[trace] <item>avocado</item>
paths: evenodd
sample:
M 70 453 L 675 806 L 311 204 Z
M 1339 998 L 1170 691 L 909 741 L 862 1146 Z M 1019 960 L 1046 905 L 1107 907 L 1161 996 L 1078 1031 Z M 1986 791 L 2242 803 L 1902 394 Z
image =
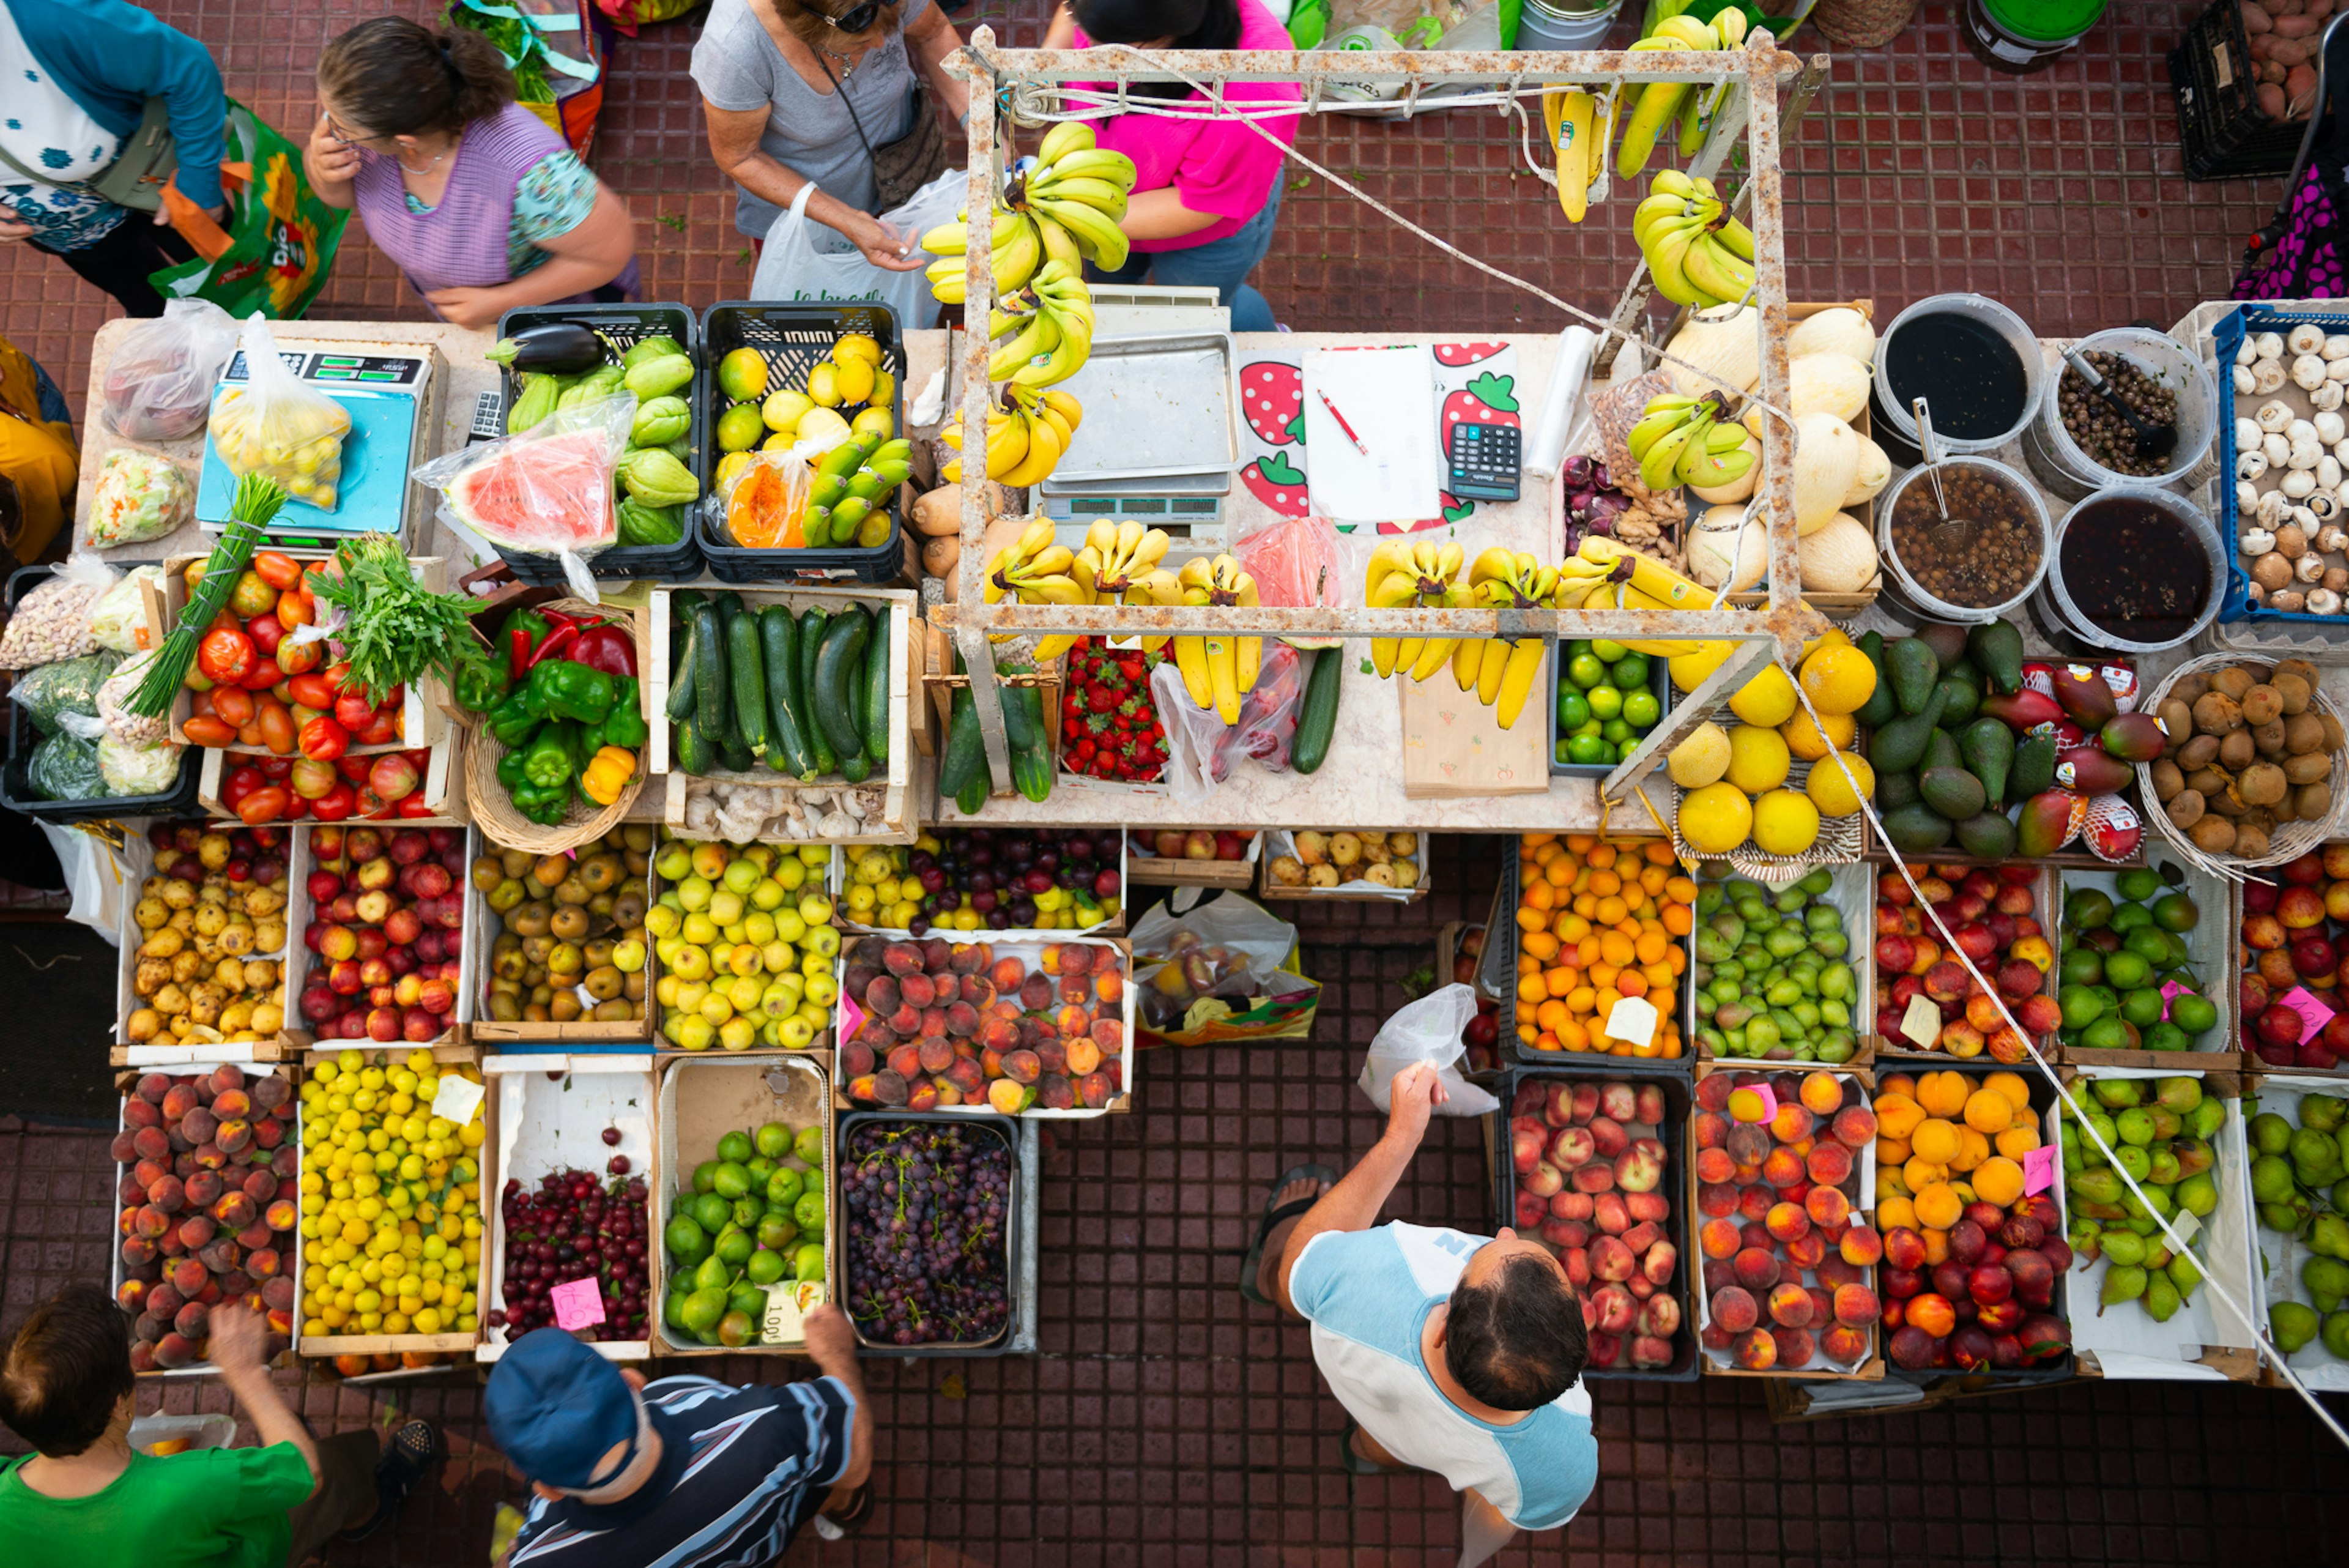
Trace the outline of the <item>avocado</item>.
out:
M 1920 798 L 1915 774 L 1904 771 L 1891 774 L 1878 774 L 1876 780 L 1875 804 L 1882 812 L 1915 803 Z
M 1996 619 L 1972 626 L 1968 632 L 1968 653 L 1970 660 L 1982 671 L 1990 690 L 2001 694 L 2012 694 L 2021 690 L 2023 647 L 2019 629 L 2010 621 Z
M 1868 701 L 1854 714 L 1855 722 L 1862 729 L 1872 731 L 1890 722 L 1899 711 L 1892 690 L 1883 638 L 1880 632 L 1871 630 L 1864 634 L 1855 644 L 1869 659 L 1876 670 L 1877 681 Z
M 1959 750 L 1965 768 L 1980 781 L 1988 802 L 2001 803 L 2016 750 L 2013 732 L 2000 720 L 1985 718 L 1975 720 L 1958 732 Z
M 2001 811 L 1987 811 L 1958 823 L 1955 831 L 1959 844 L 1969 856 L 1986 860 L 2003 860 L 2012 854 L 2015 842 L 2015 830 L 2013 824 Z
M 1937 728 L 1928 738 L 1924 755 L 1919 765 L 1921 784 L 1921 772 L 1934 768 L 1962 768 L 1962 758 L 1955 737 L 1949 730 Z
M 1982 698 L 1980 686 L 1953 673 L 1945 673 L 1937 683 L 1937 689 L 1948 694 L 1941 722 L 1953 730 L 1973 720 Z
M 2052 734 L 2035 733 L 2024 737 L 2016 745 L 2006 783 L 2006 798 L 2017 801 L 2028 799 L 2047 790 L 2053 785 L 2057 753 L 2056 743 Z
M 1951 822 L 1960 822 L 1982 814 L 1987 800 L 1982 783 L 1961 766 L 1930 766 L 1919 775 L 1920 794 L 1924 804 Z
M 1964 658 L 1967 645 L 1967 628 L 1962 626 L 1942 623 L 1928 622 L 1920 626 L 1915 635 L 1916 639 L 1923 641 L 1935 654 L 1939 668 L 1945 669 Z
M 1898 707 L 1902 714 L 1917 714 L 1923 711 L 1939 678 L 1940 664 L 1930 647 L 1919 638 L 1895 639 L 1886 645 L 1885 655 Z
M 1950 840 L 1953 830 L 1951 821 L 1920 802 L 1885 814 L 1881 818 L 1885 834 L 1894 850 L 1900 853 L 1926 852 L 1940 848 Z
M 1932 691 L 1920 711 L 1906 714 L 1877 731 L 1871 738 L 1868 753 L 1873 771 L 1881 778 L 1886 774 L 1913 771 L 1922 761 L 1946 699 L 1939 691 Z M 1896 649 L 1904 645 L 1897 641 L 1889 647 Z

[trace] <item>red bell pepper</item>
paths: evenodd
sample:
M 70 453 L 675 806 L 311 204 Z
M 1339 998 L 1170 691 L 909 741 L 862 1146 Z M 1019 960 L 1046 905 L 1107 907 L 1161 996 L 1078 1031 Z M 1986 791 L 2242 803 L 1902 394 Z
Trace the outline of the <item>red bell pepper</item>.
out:
M 568 624 L 553 629 L 536 647 L 530 656 L 527 669 L 534 669 L 541 664 L 554 659 L 570 657 L 564 650 L 578 639 L 580 633 L 576 625 Z
M 350 743 L 350 732 L 334 718 L 319 717 L 309 720 L 300 729 L 299 748 L 305 758 L 330 762 L 344 755 Z
M 567 657 L 572 660 L 615 677 L 635 678 L 638 673 L 633 639 L 622 629 L 608 623 L 600 623 L 582 629 Z

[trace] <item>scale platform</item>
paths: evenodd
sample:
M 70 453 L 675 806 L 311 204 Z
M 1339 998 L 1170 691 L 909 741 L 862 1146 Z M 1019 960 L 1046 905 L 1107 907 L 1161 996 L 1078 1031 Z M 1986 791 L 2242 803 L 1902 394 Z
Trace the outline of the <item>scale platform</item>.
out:
M 350 413 L 353 428 L 344 441 L 337 504 L 332 513 L 290 496 L 266 534 L 281 546 L 328 548 L 360 533 L 385 532 L 405 539 L 410 498 L 409 472 L 427 458 L 426 435 L 437 397 L 437 350 L 403 345 L 281 340 L 280 358 L 302 379 L 342 404 Z M 236 482 L 207 434 L 196 504 L 198 522 L 207 533 L 225 530 Z M 214 397 L 248 380 L 245 355 L 239 349 L 224 372 Z
M 1225 498 L 1230 493 L 1232 476 L 1228 472 L 1120 480 L 1060 482 L 1049 478 L 1038 488 L 1041 513 L 1061 526 L 1055 535 L 1073 532 L 1079 538 L 1095 518 L 1134 519 L 1167 531 L 1171 535 L 1206 543 L 1221 541 Z

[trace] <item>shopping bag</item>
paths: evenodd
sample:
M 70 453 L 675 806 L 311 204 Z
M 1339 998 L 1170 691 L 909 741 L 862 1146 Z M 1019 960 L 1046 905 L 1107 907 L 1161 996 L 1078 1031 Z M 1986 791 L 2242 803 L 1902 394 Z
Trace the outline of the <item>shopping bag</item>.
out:
M 1228 891 L 1178 914 L 1168 903 L 1154 906 L 1136 924 L 1132 934 L 1141 1044 L 1145 1047 L 1170 1043 L 1187 1047 L 1208 1044 L 1309 1037 L 1321 987 L 1297 972 L 1297 929 L 1237 891 Z
M 231 99 L 224 128 L 228 156 L 221 167 L 230 212 L 225 224 L 216 223 L 179 192 L 175 183 L 165 188 L 164 207 L 175 227 L 198 253 L 193 260 L 151 273 L 149 282 L 167 298 L 207 298 L 240 318 L 257 311 L 272 318 L 298 317 L 325 286 L 348 213 L 318 201 L 303 174 L 299 150 L 243 105 Z
M 248 318 L 241 342 L 248 372 L 245 384 L 223 389 L 207 424 L 212 445 L 232 474 L 241 478 L 256 472 L 274 481 L 289 495 L 329 513 L 337 509 L 343 441 L 352 429 L 349 410 L 298 377 L 285 363 L 263 314 L 256 309 Z
M 815 186 L 803 183 L 789 209 L 771 225 L 753 277 L 750 297 L 759 302 L 829 301 L 879 304 L 892 310 L 902 331 L 935 326 L 939 307 L 923 271 L 896 272 L 873 265 L 853 248 L 835 253 L 821 248 L 814 231 L 820 227 L 804 215 Z M 910 243 L 936 223 L 951 221 L 955 203 L 946 201 L 943 216 L 933 216 L 946 192 L 963 177 L 949 171 L 880 220 Z
M 1436 1114 L 1456 1116 L 1482 1116 L 1497 1108 L 1499 1101 L 1486 1091 L 1465 1082 L 1455 1065 L 1465 1053 L 1461 1032 L 1477 1010 L 1473 988 L 1458 983 L 1447 985 L 1400 1009 L 1381 1025 L 1371 1046 L 1358 1083 L 1382 1115 L 1391 1109 L 1391 1080 L 1405 1067 L 1419 1062 L 1437 1067 L 1439 1081 L 1450 1097 L 1434 1107 Z
M 120 919 L 131 874 L 119 852 L 101 835 L 100 829 L 60 826 L 43 820 L 38 823 L 58 859 L 71 899 L 67 919 L 91 927 L 112 944 L 119 946 Z
M 574 152 L 584 157 L 588 153 L 602 105 L 612 36 L 612 22 L 587 0 L 514 0 L 509 5 L 492 0 L 458 0 L 448 11 L 448 22 L 481 32 L 499 47 L 515 82 L 516 100 L 564 138 Z

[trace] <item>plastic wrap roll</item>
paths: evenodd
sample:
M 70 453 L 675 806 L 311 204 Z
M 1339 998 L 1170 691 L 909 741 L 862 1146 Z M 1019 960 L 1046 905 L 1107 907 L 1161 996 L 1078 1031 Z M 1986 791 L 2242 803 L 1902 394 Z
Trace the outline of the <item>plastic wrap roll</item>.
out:
M 1562 466 L 1568 431 L 1580 401 L 1598 339 L 1594 333 L 1578 325 L 1560 333 L 1557 360 L 1532 434 L 1521 462 L 1526 472 L 1545 478 L 1556 476 Z

